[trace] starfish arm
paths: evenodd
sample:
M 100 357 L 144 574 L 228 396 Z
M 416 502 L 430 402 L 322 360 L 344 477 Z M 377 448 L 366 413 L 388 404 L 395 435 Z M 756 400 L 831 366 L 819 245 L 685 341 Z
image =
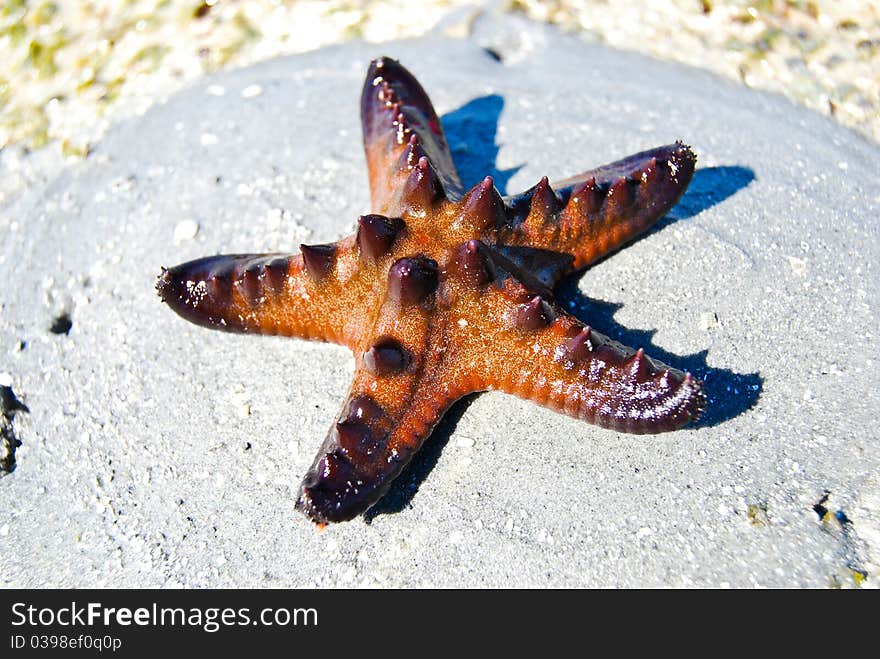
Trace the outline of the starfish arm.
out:
M 393 480 L 408 463 L 452 403 L 469 391 L 448 361 L 448 323 L 437 313 L 442 293 L 437 291 L 440 278 L 439 265 L 431 259 L 416 256 L 398 259 L 389 269 L 387 291 L 368 335 L 355 350 L 356 370 L 350 393 L 314 462 L 303 481 L 297 507 L 318 524 L 347 520 L 363 512 L 385 494 Z
M 370 289 L 358 270 L 358 251 L 353 238 L 330 245 L 303 246 L 300 254 L 219 255 L 195 260 L 164 270 L 157 281 L 157 290 L 164 301 L 177 313 L 189 321 L 207 327 L 226 331 L 288 336 L 326 341 L 352 346 L 359 338 L 363 314 L 352 313 L 352 309 L 366 309 L 369 305 Z
M 552 185 L 545 179 L 521 195 L 505 198 L 508 219 L 506 226 L 501 228 L 499 242 L 508 245 L 532 247 L 566 253 L 573 256 L 573 269 L 585 267 L 609 254 L 648 229 L 677 203 L 687 187 L 693 175 L 696 157 L 688 146 L 678 142 L 633 155 Z
M 451 405 L 467 392 L 431 377 L 397 377 L 401 382 L 374 387 L 376 377 L 362 366 L 357 370 L 351 390 L 315 459 L 302 482 L 296 508 L 318 524 L 348 520 L 364 512 L 386 494 L 393 481 L 407 465 Z
M 691 376 L 647 357 L 642 350 L 634 351 L 596 332 L 511 279 L 507 279 L 500 289 L 493 286 L 471 301 L 480 310 L 482 320 L 469 321 L 464 336 L 468 337 L 466 352 L 470 357 L 471 388 L 475 390 L 497 390 L 530 400 L 561 413 L 607 428 L 630 433 L 656 433 L 676 429 L 699 417 L 707 403 L 701 384 Z M 469 319 L 481 317 L 468 314 Z
M 438 195 L 443 194 L 450 198 L 458 198 L 462 192 L 462 187 L 449 150 L 441 123 L 426 93 L 412 74 L 395 60 L 383 56 L 372 62 L 368 70 L 361 95 L 361 116 L 365 151 L 369 176 L 373 211 L 387 215 L 400 215 L 406 207 L 406 199 L 401 199 L 401 193 L 410 178 L 417 179 L 422 176 L 430 180 Z M 415 170 L 423 157 L 430 163 L 430 171 L 423 175 Z M 416 179 L 411 185 L 420 183 Z

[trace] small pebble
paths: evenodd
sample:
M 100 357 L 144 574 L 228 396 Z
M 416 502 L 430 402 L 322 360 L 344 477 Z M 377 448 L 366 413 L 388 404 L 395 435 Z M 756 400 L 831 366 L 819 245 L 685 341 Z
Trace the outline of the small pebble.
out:
M 241 98 L 251 98 L 261 95 L 263 90 L 261 86 L 257 84 L 253 84 L 244 88 L 241 93 Z
M 177 244 L 191 240 L 195 238 L 199 230 L 199 224 L 193 220 L 188 219 L 180 222 L 175 226 L 173 238 L 174 243 Z
M 463 448 L 470 448 L 475 445 L 475 441 L 471 438 L 464 436 L 462 436 L 457 438 L 456 442 L 456 446 Z
M 718 321 L 717 315 L 713 312 L 703 312 L 700 316 L 700 323 L 701 327 L 705 332 L 713 328 L 717 325 Z
M 747 509 L 747 516 L 750 523 L 754 526 L 761 527 L 769 525 L 769 519 L 766 504 L 750 504 Z
M 805 260 L 796 257 L 790 256 L 786 256 L 792 271 L 795 275 L 802 278 L 806 276 L 807 264 Z

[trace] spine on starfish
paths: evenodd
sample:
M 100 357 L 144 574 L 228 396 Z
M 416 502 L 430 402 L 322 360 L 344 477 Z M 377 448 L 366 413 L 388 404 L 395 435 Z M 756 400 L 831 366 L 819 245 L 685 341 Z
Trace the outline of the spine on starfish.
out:
M 361 216 L 358 220 L 358 227 L 356 235 L 356 241 L 362 257 L 371 262 L 375 262 L 389 253 L 398 237 L 406 227 L 405 222 L 399 218 L 390 218 L 380 215 L 372 214 Z
M 389 271 L 388 280 L 388 299 L 393 301 L 402 306 L 411 306 L 420 304 L 438 288 L 438 264 L 432 259 L 425 257 L 407 257 L 400 259 L 394 263 Z
M 406 348 L 396 338 L 384 336 L 376 340 L 364 354 L 363 359 L 365 367 L 369 372 L 378 377 L 393 375 L 404 371 L 412 361 L 412 356 Z
M 482 235 L 488 232 L 493 232 L 506 223 L 506 215 L 504 202 L 494 185 L 494 179 L 490 176 L 486 176 L 480 183 L 471 188 L 458 203 L 458 212 L 451 229 L 456 230 L 464 228 L 472 232 L 476 235 Z
M 507 220 L 499 238 L 504 244 L 526 246 L 568 253 L 574 257 L 573 268 L 582 268 L 621 246 L 649 228 L 677 203 L 692 178 L 696 157 L 688 146 L 678 143 L 646 151 L 557 183 L 556 192 L 545 178 L 524 194 L 507 198 Z
M 531 190 L 527 192 L 529 204 L 528 213 L 522 223 L 527 232 L 536 232 L 542 230 L 547 223 L 556 219 L 558 213 L 563 206 L 551 186 L 546 175 Z
M 418 135 L 412 133 L 409 138 L 406 147 L 398 158 L 396 167 L 397 171 L 407 176 L 411 170 L 416 167 L 421 158 L 427 156 L 419 141 Z
M 470 287 L 480 287 L 495 279 L 497 275 L 497 269 L 494 262 L 485 245 L 480 240 L 472 239 L 462 244 L 455 250 L 446 266 L 446 274 L 464 282 Z
M 426 156 L 422 156 L 415 167 L 411 170 L 404 185 L 400 204 L 402 209 L 412 215 L 424 216 L 434 207 L 436 202 L 443 197 L 443 192 L 434 169 Z
M 530 331 L 546 327 L 554 320 L 556 316 L 550 304 L 543 299 L 540 295 L 526 295 L 522 301 L 517 303 L 510 311 L 509 316 L 514 326 L 521 330 Z
M 327 244 L 310 246 L 304 244 L 300 246 L 301 253 L 306 271 L 313 281 L 318 282 L 324 281 L 331 272 L 335 263 L 336 257 L 336 245 L 332 244 Z

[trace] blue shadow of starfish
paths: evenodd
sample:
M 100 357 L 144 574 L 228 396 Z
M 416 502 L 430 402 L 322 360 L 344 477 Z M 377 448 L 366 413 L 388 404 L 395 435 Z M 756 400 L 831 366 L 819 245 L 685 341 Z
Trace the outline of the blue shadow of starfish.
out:
M 444 115 L 441 119 L 455 164 L 466 190 L 488 175 L 492 175 L 496 187 L 502 195 L 507 194 L 506 188 L 510 178 L 516 174 L 521 167 L 500 170 L 495 167 L 500 146 L 495 143 L 499 118 L 504 106 L 504 99 L 498 95 L 487 95 L 473 100 L 456 110 Z

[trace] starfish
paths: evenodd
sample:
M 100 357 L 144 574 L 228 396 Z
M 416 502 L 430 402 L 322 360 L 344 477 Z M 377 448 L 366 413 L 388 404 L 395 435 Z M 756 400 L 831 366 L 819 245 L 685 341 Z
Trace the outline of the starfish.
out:
M 693 176 L 696 156 L 681 142 L 639 153 L 551 185 L 546 177 L 521 195 L 502 197 L 489 176 L 467 191 L 459 180 L 439 118 L 420 83 L 397 61 L 383 57 L 371 62 L 361 95 L 361 117 L 373 213 L 359 217 L 356 234 L 331 244 L 303 245 L 299 254 L 218 255 L 163 269 L 156 285 L 161 297 L 182 317 L 197 324 L 226 331 L 289 336 L 339 343 L 353 350 L 356 368 L 350 390 L 315 460 L 303 480 L 296 507 L 319 525 L 352 519 L 380 500 L 455 400 L 473 392 L 493 390 L 509 393 L 602 427 L 630 433 L 653 433 L 677 429 L 699 417 L 707 401 L 700 381 L 599 334 L 554 303 L 552 288 L 561 278 L 604 257 L 646 230 L 676 204 Z

